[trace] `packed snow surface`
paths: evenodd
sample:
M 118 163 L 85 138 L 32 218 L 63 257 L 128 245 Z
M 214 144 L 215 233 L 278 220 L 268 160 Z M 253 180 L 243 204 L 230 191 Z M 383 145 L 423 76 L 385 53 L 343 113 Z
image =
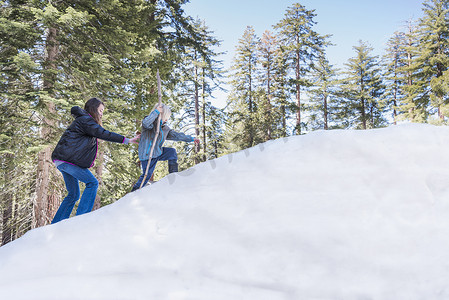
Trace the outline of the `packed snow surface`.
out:
M 449 299 L 449 128 L 408 124 L 381 129 L 362 131 L 343 130 L 323 131 L 271 141 L 246 150 L 203 163 L 178 174 L 172 174 L 152 185 L 127 195 L 113 204 L 91 213 L 30 231 L 24 236 L 0 248 L 0 298 L 9 300 L 122 299 L 260 300 L 295 299 L 340 299 L 344 300 L 391 299 Z

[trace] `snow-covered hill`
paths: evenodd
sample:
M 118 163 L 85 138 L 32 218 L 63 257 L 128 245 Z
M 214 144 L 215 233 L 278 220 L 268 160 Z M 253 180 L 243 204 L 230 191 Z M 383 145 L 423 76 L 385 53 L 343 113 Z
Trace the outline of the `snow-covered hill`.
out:
M 384 129 L 361 131 L 323 131 L 268 142 L 244 151 L 203 163 L 183 172 L 170 175 L 151 186 L 127 195 L 114 204 L 91 213 L 31 231 L 21 238 L 0 248 L 0 298 L 9 300 L 122 299 L 268 300 L 287 299 L 433 299 L 449 299 L 449 128 L 426 125 L 402 125 Z

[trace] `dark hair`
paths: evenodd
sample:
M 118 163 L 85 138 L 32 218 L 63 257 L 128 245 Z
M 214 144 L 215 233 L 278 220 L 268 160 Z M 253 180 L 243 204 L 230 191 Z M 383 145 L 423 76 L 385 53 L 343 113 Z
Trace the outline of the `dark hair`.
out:
M 97 98 L 91 98 L 85 103 L 84 110 L 89 113 L 98 124 L 101 124 L 101 119 L 98 113 L 98 107 L 101 105 L 105 106 L 104 105 L 104 103 L 100 100 Z

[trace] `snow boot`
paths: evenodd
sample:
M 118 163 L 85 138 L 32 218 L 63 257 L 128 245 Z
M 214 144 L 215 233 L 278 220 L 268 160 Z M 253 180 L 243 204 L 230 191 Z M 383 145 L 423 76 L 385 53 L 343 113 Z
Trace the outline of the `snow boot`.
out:
M 168 169 L 169 173 L 173 173 L 178 172 L 178 163 L 169 163 L 168 165 Z

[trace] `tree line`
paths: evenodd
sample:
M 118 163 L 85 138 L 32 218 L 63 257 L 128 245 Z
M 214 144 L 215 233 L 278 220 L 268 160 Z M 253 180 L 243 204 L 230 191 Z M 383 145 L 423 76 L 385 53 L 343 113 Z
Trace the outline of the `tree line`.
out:
M 360 40 L 353 48 L 353 55 L 340 70 L 332 65 L 326 55 L 326 50 L 331 46 L 331 35 L 324 35 L 315 31 L 315 11 L 297 3 L 287 9 L 283 19 L 273 26 L 273 30 L 266 30 L 259 38 L 251 25 L 246 28 L 237 47 L 230 75 L 231 92 L 228 99 L 229 115 L 229 139 L 239 150 L 271 139 L 321 129 L 366 129 L 386 126 L 400 122 L 427 122 L 435 124 L 446 124 L 448 112 L 448 75 L 449 34 L 448 1 L 428 0 L 422 4 L 423 17 L 417 20 L 406 20 L 403 31 L 396 31 L 389 40 L 384 56 L 376 56 L 368 42 Z
M 287 8 L 284 17 L 259 39 L 251 26 L 246 28 L 236 50 L 231 70 L 223 70 L 219 41 L 203 21 L 187 16 L 182 8 L 189 0 L 78 0 L 2 0 L 0 4 L 0 99 L 0 161 L 2 168 L 0 180 L 0 225 L 1 245 L 19 237 L 29 230 L 49 223 L 63 197 L 64 183 L 50 160 L 51 152 L 62 133 L 71 121 L 70 108 L 75 105 L 81 106 L 89 97 L 99 97 L 107 106 L 102 125 L 107 129 L 129 136 L 140 130 L 140 123 L 157 101 L 156 71 L 159 70 L 163 84 L 163 101 L 171 107 L 174 117 L 170 124 L 177 130 L 196 135 L 203 142 L 198 146 L 176 145 L 181 170 L 200 162 L 249 147 L 268 140 L 318 129 L 348 128 L 363 129 L 380 127 L 401 121 L 445 123 L 447 118 L 448 14 L 448 1 L 428 0 L 423 3 L 423 18 L 407 23 L 407 31 L 394 33 L 383 57 L 374 56 L 367 41 L 354 46 L 354 55 L 341 71 L 332 66 L 326 56 L 326 49 L 331 46 L 331 35 L 322 35 L 314 30 L 316 13 L 297 3 Z M 111 143 L 101 143 L 93 172 L 101 183 L 95 208 L 110 204 L 127 193 L 140 173 L 136 147 L 127 148 Z M 218 108 L 213 105 L 213 92 L 222 88 L 226 79 L 230 87 L 226 108 Z M 154 175 L 159 178 L 168 173 L 163 167 L 158 167 Z

